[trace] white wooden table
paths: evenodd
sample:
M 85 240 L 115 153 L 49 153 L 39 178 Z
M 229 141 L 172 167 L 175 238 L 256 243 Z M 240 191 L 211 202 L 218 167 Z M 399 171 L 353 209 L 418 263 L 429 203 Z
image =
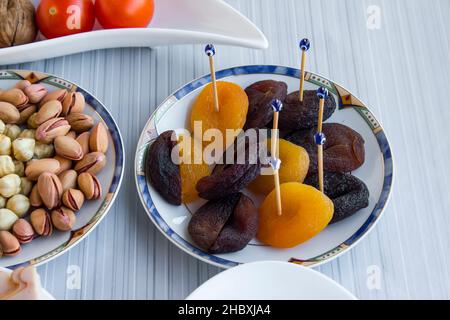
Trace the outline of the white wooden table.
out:
M 450 0 L 396 0 L 233 0 L 229 2 L 256 23 L 268 37 L 271 47 L 265 51 L 225 47 L 217 47 L 217 69 L 246 64 L 278 64 L 298 67 L 297 39 L 305 36 L 311 39 L 313 47 L 309 54 L 308 69 L 326 76 L 344 85 L 367 102 L 383 125 L 393 147 L 396 165 L 395 188 L 389 205 L 376 229 L 352 251 L 317 269 L 347 288 L 358 297 L 367 299 L 450 298 L 450 173 L 448 161 L 450 154 L 450 136 L 447 132 L 450 121 L 450 104 L 447 96 L 450 83 Z M 181 299 L 220 270 L 192 258 L 167 241 L 156 229 L 147 217 L 137 196 L 133 175 L 133 158 L 139 134 L 149 115 L 163 99 L 186 82 L 208 72 L 208 65 L 200 45 L 184 45 L 151 49 L 118 49 L 92 52 L 32 63 L 3 67 L 39 70 L 56 74 L 76 82 L 99 97 L 109 108 L 121 128 L 128 158 L 122 190 L 109 214 L 97 229 L 74 250 L 39 268 L 45 287 L 59 299 Z

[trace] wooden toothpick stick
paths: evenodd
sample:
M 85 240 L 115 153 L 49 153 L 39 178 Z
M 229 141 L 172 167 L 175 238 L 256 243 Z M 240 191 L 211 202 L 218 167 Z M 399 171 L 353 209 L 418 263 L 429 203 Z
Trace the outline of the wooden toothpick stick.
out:
M 282 102 L 279 100 L 273 100 L 271 104 L 274 112 L 273 123 L 273 127 L 271 139 L 271 153 L 272 155 L 270 163 L 274 172 L 274 182 L 276 195 L 277 209 L 277 214 L 282 216 L 282 210 L 281 195 L 280 186 L 279 171 L 281 164 L 281 160 L 277 158 L 278 156 L 278 150 L 279 134 L 278 125 L 279 113 L 282 109 Z
M 317 91 L 317 95 L 319 99 L 319 110 L 318 119 L 317 132 L 315 135 L 315 142 L 318 147 L 318 159 L 317 157 L 318 165 L 318 169 L 319 187 L 321 192 L 324 193 L 324 179 L 323 156 L 323 146 L 326 142 L 326 138 L 322 131 L 323 125 L 323 115 L 325 99 L 326 99 L 328 95 L 328 91 L 325 87 L 320 87 Z
M 299 46 L 302 52 L 301 59 L 301 69 L 300 82 L 299 95 L 299 99 L 302 103 L 303 100 L 304 94 L 304 88 L 305 72 L 306 56 L 306 52 L 309 50 L 310 46 L 310 41 L 306 38 L 305 38 L 300 41 Z
M 215 111 L 218 112 L 220 111 L 219 106 L 218 90 L 217 89 L 216 75 L 214 61 L 215 49 L 214 45 L 210 44 L 208 44 L 205 48 L 205 52 L 206 54 L 209 58 L 210 69 L 212 84 L 213 90 L 213 94 Z

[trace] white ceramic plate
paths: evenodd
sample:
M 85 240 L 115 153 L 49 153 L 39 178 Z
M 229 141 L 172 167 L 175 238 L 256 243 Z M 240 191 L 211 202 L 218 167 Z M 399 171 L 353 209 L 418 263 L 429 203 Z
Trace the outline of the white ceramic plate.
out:
M 315 270 L 290 263 L 273 261 L 260 262 L 250 263 L 232 268 L 217 275 L 206 282 L 197 289 L 186 298 L 188 300 L 355 300 L 356 298 L 348 291 L 339 284 Z
M 221 0 L 155 0 L 155 15 L 148 28 L 123 29 L 103 30 L 97 25 L 94 31 L 50 40 L 42 40 L 42 36 L 38 37 L 38 41 L 30 44 L 0 49 L 0 64 L 12 64 L 38 60 L 98 49 L 121 47 L 149 47 L 174 44 L 199 43 L 209 43 L 234 45 L 260 49 L 268 48 L 268 41 L 262 32 L 242 14 Z M 33 0 L 36 6 L 40 0 Z
M 12 70 L 8 71 L 2 70 L 0 74 L 0 88 L 8 89 L 15 85 L 19 80 L 27 79 L 34 83 L 42 83 L 50 92 L 62 88 L 83 93 L 86 100 L 85 113 L 91 115 L 96 123 L 100 121 L 109 129 L 109 148 L 107 154 L 107 166 L 97 175 L 102 186 L 103 194 L 101 199 L 94 201 L 86 201 L 83 207 L 77 214 L 77 219 L 72 232 L 62 232 L 56 231 L 49 237 L 45 238 L 41 237 L 34 239 L 31 243 L 22 246 L 22 252 L 14 257 L 0 257 L 0 267 L 7 267 L 11 269 L 26 264 L 38 265 L 50 260 L 65 252 L 77 244 L 91 231 L 95 228 L 106 215 L 115 199 L 121 184 L 125 159 L 123 151 L 123 142 L 118 128 L 114 120 L 105 107 L 87 91 L 68 81 L 48 74 L 23 70 L 17 71 Z
M 386 205 L 391 190 L 393 175 L 393 162 L 390 147 L 383 129 L 368 108 L 357 98 L 341 86 L 321 76 L 307 71 L 305 89 L 316 89 L 320 86 L 325 86 L 334 95 L 339 107 L 327 122 L 336 122 L 345 124 L 360 133 L 365 140 L 366 160 L 363 166 L 352 173 L 365 182 L 370 192 L 369 206 L 351 217 L 329 226 L 316 237 L 294 248 L 282 250 L 265 246 L 254 239 L 244 250 L 234 253 L 213 255 L 198 249 L 186 230 L 192 213 L 204 202 L 200 201 L 189 205 L 176 207 L 168 204 L 145 179 L 145 157 L 148 146 L 160 133 L 172 129 L 185 128 L 192 104 L 205 85 L 211 81 L 209 75 L 193 81 L 187 84 L 163 102 L 150 118 L 143 131 L 138 144 L 135 162 L 136 180 L 140 197 L 149 216 L 159 229 L 175 244 L 190 254 L 206 262 L 223 267 L 231 267 L 241 263 L 272 260 L 281 261 L 289 261 L 305 265 L 316 265 L 326 262 L 351 248 L 365 235 L 369 232 L 378 220 Z M 244 88 L 257 81 L 271 79 L 287 82 L 289 93 L 298 89 L 299 70 L 287 67 L 262 65 L 237 67 L 216 72 L 218 79 L 236 83 Z M 254 199 L 258 207 L 262 199 Z
M 39 300 L 55 300 L 55 299 L 46 289 L 42 288 L 41 289 Z M 10 269 L 0 267 L 0 272 L 3 272 L 9 275 L 10 274 L 12 273 L 12 270 Z

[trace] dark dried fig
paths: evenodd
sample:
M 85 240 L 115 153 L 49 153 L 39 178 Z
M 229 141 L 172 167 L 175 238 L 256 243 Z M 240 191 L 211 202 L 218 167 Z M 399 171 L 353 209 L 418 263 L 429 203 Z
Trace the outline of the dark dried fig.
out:
M 330 223 L 335 223 L 353 215 L 362 208 L 366 208 L 369 204 L 369 191 L 365 183 L 356 177 L 346 173 L 338 173 L 324 172 L 324 192 L 332 201 L 334 205 L 334 212 L 333 217 Z M 316 174 L 307 178 L 304 183 L 318 188 L 318 176 Z
M 365 155 L 364 140 L 360 134 L 352 129 L 344 125 L 336 123 L 327 123 L 323 125 L 323 132 L 326 137 L 326 141 L 324 145 L 324 171 L 331 172 L 350 172 L 360 167 L 365 162 Z M 309 155 L 310 159 L 310 163 L 308 175 L 317 173 L 317 146 L 314 140 L 314 136 L 317 130 L 316 127 L 312 129 L 297 131 L 287 135 L 286 140 L 305 148 Z
M 172 150 L 178 142 L 176 141 L 172 141 L 172 136 L 175 132 L 171 130 L 158 135 L 158 137 L 149 148 L 146 160 L 146 175 L 150 182 L 163 198 L 173 205 L 181 205 L 182 201 L 181 192 L 181 179 L 179 166 L 173 163 L 171 156 Z
M 227 253 L 242 250 L 256 235 L 258 224 L 258 212 L 252 200 L 248 197 L 241 193 L 236 193 L 221 199 L 208 202 L 199 209 L 193 216 L 188 227 L 188 231 L 196 244 L 202 249 L 211 253 Z
M 283 102 L 287 95 L 287 86 L 285 82 L 270 80 L 263 80 L 255 83 L 246 88 L 245 91 L 249 99 L 249 107 L 247 115 L 247 119 L 244 128 L 245 130 L 251 128 L 262 128 L 272 121 L 273 117 L 273 111 L 271 105 L 272 100 L 275 98 Z
M 211 200 L 219 199 L 231 194 L 239 192 L 259 176 L 261 168 L 261 163 L 259 157 L 259 145 L 257 141 L 248 142 L 248 139 L 238 139 L 234 145 L 228 149 L 228 153 L 232 149 L 231 157 L 227 157 L 227 152 L 224 153 L 222 164 L 217 164 L 210 176 L 204 177 L 198 181 L 196 188 L 200 197 L 204 199 Z M 227 164 L 228 158 L 232 159 L 233 163 Z
M 297 91 L 289 94 L 284 101 L 283 108 L 279 116 L 279 126 L 280 130 L 288 131 L 312 128 L 318 124 L 319 99 L 315 90 L 305 90 L 303 102 L 299 102 L 299 92 Z M 325 121 L 332 116 L 336 108 L 336 102 L 334 97 L 331 93 L 325 100 L 323 117 L 323 121 Z

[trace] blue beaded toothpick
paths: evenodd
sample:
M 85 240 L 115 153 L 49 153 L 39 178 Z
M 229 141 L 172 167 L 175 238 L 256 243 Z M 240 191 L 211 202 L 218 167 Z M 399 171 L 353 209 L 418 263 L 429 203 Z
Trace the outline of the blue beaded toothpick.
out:
M 278 132 L 279 112 L 281 112 L 283 105 L 281 101 L 277 99 L 271 101 L 271 106 L 274 112 L 273 121 L 273 127 L 271 139 L 271 151 L 273 156 L 271 160 L 270 159 L 270 164 L 274 171 L 274 182 L 276 195 L 277 207 L 277 214 L 280 215 L 282 214 L 281 198 L 280 185 L 279 174 L 279 170 L 281 165 L 281 161 L 275 157 L 278 156 L 278 150 L 279 136 Z
M 303 101 L 304 93 L 304 89 L 305 71 L 306 57 L 306 53 L 310 48 L 310 41 L 306 38 L 305 38 L 300 41 L 299 45 L 301 52 L 302 50 L 301 61 L 301 71 L 300 80 L 299 99 L 301 103 Z
M 316 143 L 318 147 L 318 167 L 319 187 L 321 192 L 324 193 L 324 185 L 323 178 L 324 174 L 323 165 L 323 146 L 326 142 L 326 138 L 323 132 L 323 115 L 325 99 L 328 97 L 328 90 L 324 87 L 319 87 L 317 91 L 317 96 L 319 99 L 319 110 L 318 119 L 317 132 L 314 137 Z
M 213 44 L 209 44 L 205 46 L 205 53 L 209 58 L 210 69 L 212 85 L 213 89 L 214 103 L 215 111 L 218 112 L 220 111 L 219 106 L 218 90 L 217 88 L 216 75 L 214 61 L 214 57 L 216 52 Z

